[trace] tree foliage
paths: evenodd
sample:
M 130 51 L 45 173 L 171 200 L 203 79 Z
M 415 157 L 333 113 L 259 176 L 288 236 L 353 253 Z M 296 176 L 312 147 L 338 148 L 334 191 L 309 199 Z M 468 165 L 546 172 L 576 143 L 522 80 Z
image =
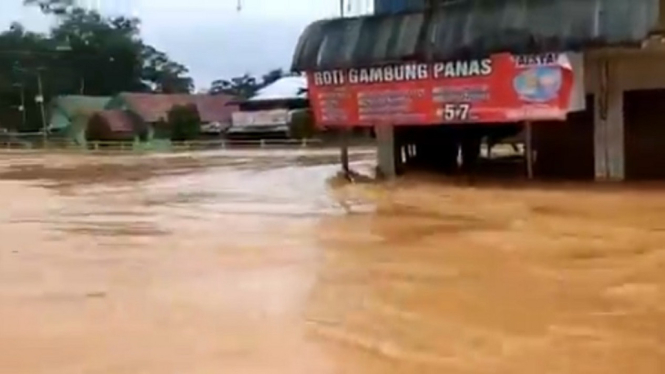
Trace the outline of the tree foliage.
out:
M 300 109 L 292 112 L 290 124 L 290 137 L 297 139 L 308 139 L 313 137 L 317 133 L 317 129 L 315 123 L 314 116 L 311 110 L 307 109 Z
M 187 105 L 177 105 L 171 108 L 168 113 L 168 126 L 171 132 L 171 140 L 176 141 L 184 141 L 194 139 L 199 136 L 201 129 L 201 120 L 196 104 L 189 104 Z
M 219 79 L 212 82 L 209 93 L 214 95 L 222 93 L 231 95 L 243 99 L 247 99 L 256 94 L 258 90 L 288 75 L 282 68 L 270 70 L 259 79 L 248 74 L 247 74 L 229 79 Z
M 55 95 L 75 94 L 111 96 L 123 91 L 177 93 L 190 92 L 194 86 L 186 67 L 172 60 L 163 52 L 145 43 L 139 35 L 140 20 L 126 17 L 105 17 L 96 12 L 77 7 L 75 0 L 25 0 L 26 6 L 37 6 L 46 14 L 56 18 L 58 22 L 48 33 L 42 34 L 29 31 L 16 22 L 7 30 L 0 33 L 0 126 L 21 128 L 25 130 L 41 129 L 41 115 L 33 100 L 38 92 L 37 75 L 42 79 L 45 102 Z M 21 92 L 24 96 L 26 120 L 24 125 L 18 110 L 21 102 Z

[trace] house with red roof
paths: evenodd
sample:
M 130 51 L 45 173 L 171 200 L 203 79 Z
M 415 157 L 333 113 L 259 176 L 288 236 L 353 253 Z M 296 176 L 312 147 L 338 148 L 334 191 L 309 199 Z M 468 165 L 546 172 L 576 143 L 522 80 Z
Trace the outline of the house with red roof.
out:
M 163 142 L 170 142 L 170 131 L 166 125 L 168 113 L 174 106 L 193 105 L 197 107 L 202 123 L 202 130 L 204 131 L 220 133 L 231 125 L 232 119 L 232 113 L 238 110 L 238 105 L 233 103 L 234 97 L 227 95 L 187 94 L 120 93 L 110 100 L 103 111 L 96 112 L 90 119 L 85 137 L 89 140 L 132 140 L 156 143 Z

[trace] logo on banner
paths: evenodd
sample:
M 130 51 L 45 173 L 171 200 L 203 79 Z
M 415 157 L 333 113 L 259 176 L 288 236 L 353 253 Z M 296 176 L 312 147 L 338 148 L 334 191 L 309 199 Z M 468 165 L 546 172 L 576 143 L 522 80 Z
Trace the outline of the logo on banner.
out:
M 558 97 L 562 84 L 562 73 L 560 67 L 556 66 L 537 66 L 525 70 L 519 73 L 513 80 L 513 86 L 520 99 L 524 101 L 541 103 L 550 101 Z

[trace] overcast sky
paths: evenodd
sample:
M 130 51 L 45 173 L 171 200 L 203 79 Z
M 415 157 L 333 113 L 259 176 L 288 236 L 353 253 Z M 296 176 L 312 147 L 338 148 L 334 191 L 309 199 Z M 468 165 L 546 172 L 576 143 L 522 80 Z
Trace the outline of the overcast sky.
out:
M 175 60 L 184 64 L 190 69 L 198 88 L 206 87 L 215 78 L 227 78 L 247 73 L 259 75 L 273 68 L 287 68 L 298 37 L 307 24 L 318 19 L 337 16 L 339 12 L 339 0 L 242 0 L 242 10 L 237 11 L 237 0 L 78 0 L 84 5 L 107 14 L 126 14 L 138 16 L 142 21 L 142 33 L 145 41 L 165 51 Z M 42 16 L 38 9 L 22 6 L 23 0 L 0 0 L 3 4 L 0 16 L 0 27 L 5 28 L 13 21 L 20 21 L 30 29 L 47 30 L 52 21 Z M 347 12 L 351 14 L 368 12 L 372 0 L 347 0 Z

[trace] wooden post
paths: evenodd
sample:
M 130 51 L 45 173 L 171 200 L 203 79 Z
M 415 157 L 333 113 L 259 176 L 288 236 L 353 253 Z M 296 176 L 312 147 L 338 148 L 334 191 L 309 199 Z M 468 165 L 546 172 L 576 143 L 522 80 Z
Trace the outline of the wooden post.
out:
M 533 158 L 532 135 L 532 123 L 529 121 L 525 121 L 525 133 L 526 137 L 525 141 L 526 163 L 527 175 L 528 179 L 533 179 L 534 174 L 533 169 Z
M 341 151 L 340 158 L 342 169 L 346 177 L 349 178 L 350 176 L 349 153 L 349 130 L 346 126 L 340 129 L 341 133 L 340 134 L 340 143 Z
M 382 176 L 387 179 L 394 179 L 397 173 L 396 168 L 397 155 L 396 151 L 395 142 L 394 125 L 382 124 L 375 126 L 375 132 L 376 136 L 378 169 Z

